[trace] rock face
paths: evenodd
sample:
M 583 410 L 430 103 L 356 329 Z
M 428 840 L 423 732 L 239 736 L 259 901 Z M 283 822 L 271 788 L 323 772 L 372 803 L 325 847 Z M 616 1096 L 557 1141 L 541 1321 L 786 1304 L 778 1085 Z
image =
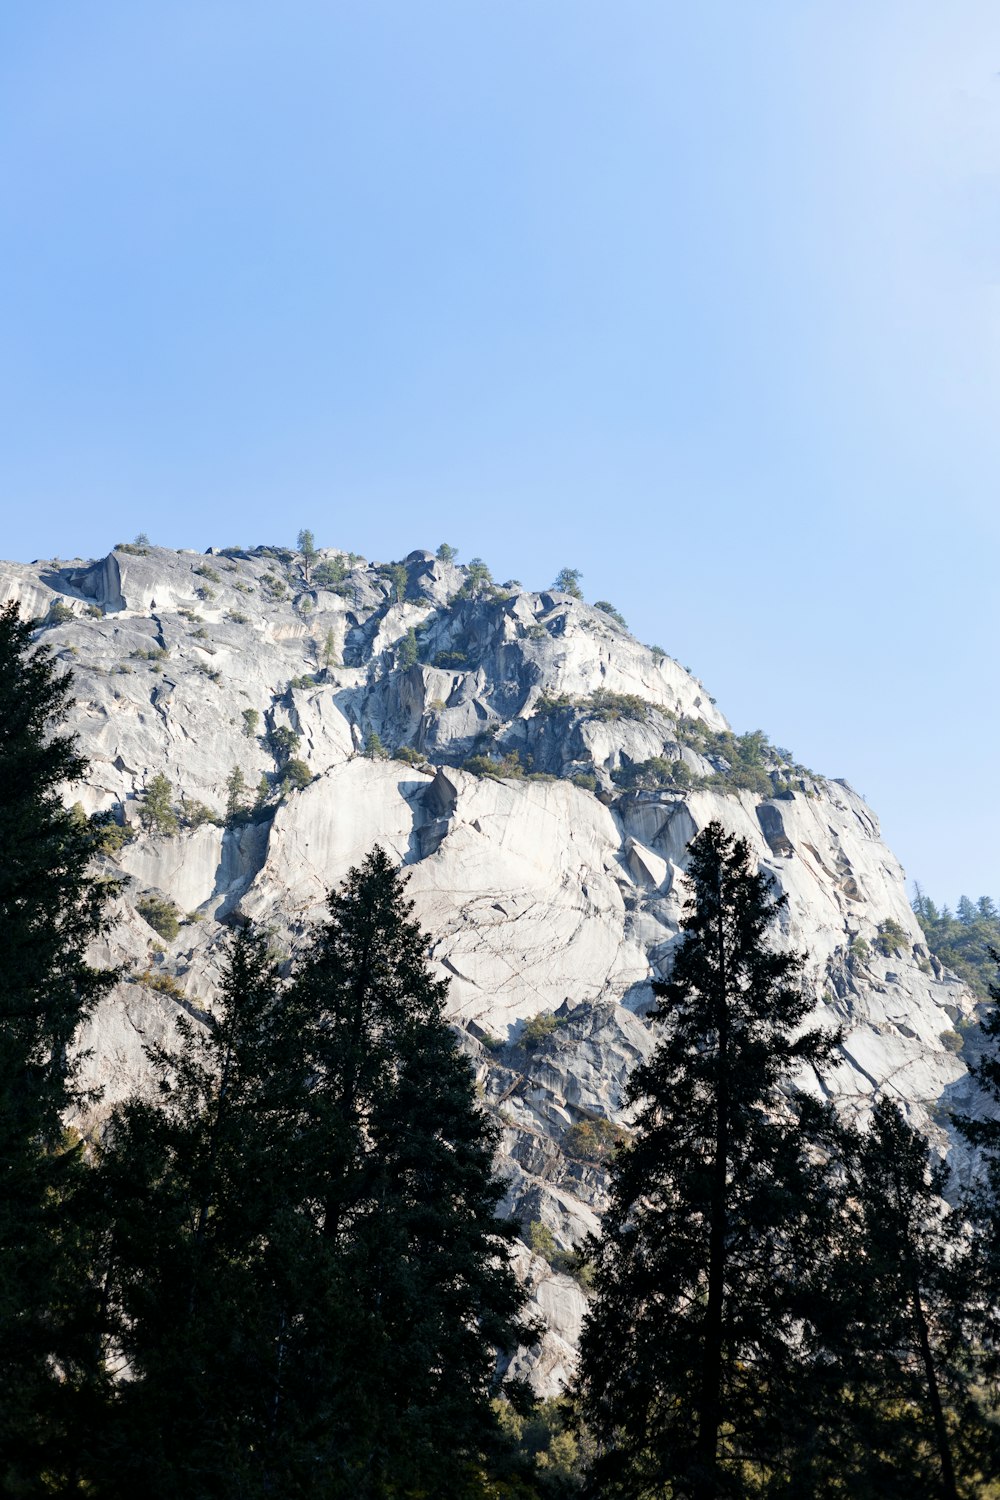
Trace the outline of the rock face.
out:
M 653 979 L 667 970 L 685 898 L 685 845 L 713 817 L 749 840 L 789 901 L 781 940 L 804 951 L 819 1018 L 846 1030 L 838 1069 L 812 1084 L 860 1110 L 876 1089 L 890 1092 L 946 1147 L 935 1118 L 939 1102 L 967 1092 L 959 1026 L 975 1009 L 972 995 L 928 955 L 905 895 L 903 875 L 867 805 L 845 784 L 813 775 L 773 748 L 736 740 L 701 684 L 664 653 L 638 644 L 613 617 L 567 594 L 494 587 L 480 575 L 419 551 L 388 567 L 326 551 L 307 573 L 301 558 L 278 549 L 202 554 L 128 546 L 97 562 L 0 564 L 0 596 L 43 622 L 38 634 L 74 670 L 76 703 L 70 722 L 91 765 L 87 786 L 70 791 L 87 813 L 106 812 L 136 835 L 113 858 L 129 877 L 103 957 L 129 969 L 84 1038 L 107 1105 L 143 1081 L 145 1043 L 169 1034 L 178 1009 L 210 1010 L 227 922 L 237 910 L 272 926 L 291 953 L 330 889 L 379 840 L 405 864 L 435 966 L 449 979 L 453 1019 L 489 1102 L 502 1119 L 508 1210 L 526 1227 L 518 1263 L 549 1330 L 541 1349 L 518 1360 L 543 1395 L 559 1390 L 569 1376 L 586 1295 L 559 1259 L 599 1223 L 608 1125 L 627 1125 L 621 1102 L 627 1074 L 657 1040 L 645 1018 Z M 181 826 L 173 834 L 140 827 L 144 790 L 157 774 L 169 778 Z M 152 895 L 172 902 L 187 919 L 168 942 L 138 910 Z M 248 810 L 221 826 L 235 770 L 235 800 Z M 530 1250 L 532 1224 L 548 1258 Z

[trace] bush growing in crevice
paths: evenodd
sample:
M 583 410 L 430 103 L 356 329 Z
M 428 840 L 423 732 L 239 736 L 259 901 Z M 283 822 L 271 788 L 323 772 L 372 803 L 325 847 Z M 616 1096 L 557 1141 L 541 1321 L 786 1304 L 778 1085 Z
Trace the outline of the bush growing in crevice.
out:
M 551 1011 L 543 1011 L 526 1021 L 517 1039 L 517 1045 L 526 1051 L 533 1051 L 543 1046 L 559 1027 L 565 1024 L 566 1018 L 557 1016 Z
M 564 1132 L 562 1140 L 563 1148 L 568 1155 L 578 1160 L 594 1164 L 603 1164 L 609 1160 L 617 1147 L 628 1140 L 628 1132 L 621 1126 L 601 1116 L 588 1116 L 583 1120 L 571 1126 Z
M 149 893 L 136 902 L 136 911 L 159 936 L 170 942 L 177 937 L 180 927 L 180 912 L 175 903 L 168 899 Z

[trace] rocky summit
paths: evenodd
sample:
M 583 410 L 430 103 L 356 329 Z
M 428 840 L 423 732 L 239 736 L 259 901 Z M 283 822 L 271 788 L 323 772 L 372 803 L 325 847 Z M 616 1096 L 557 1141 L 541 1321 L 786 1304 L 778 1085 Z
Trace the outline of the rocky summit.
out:
M 845 1031 L 837 1069 L 809 1083 L 857 1110 L 879 1089 L 904 1101 L 912 1118 L 946 1148 L 940 1108 L 968 1098 L 963 1029 L 975 1010 L 973 996 L 928 953 L 906 897 L 902 868 L 881 840 L 877 818 L 847 783 L 810 772 L 759 734 L 735 736 L 701 683 L 661 649 L 636 642 L 611 606 L 593 607 L 571 593 L 495 585 L 482 563 L 461 567 L 422 550 L 383 566 L 328 549 L 307 557 L 280 547 L 180 553 L 132 542 L 99 559 L 0 565 L 0 596 L 39 621 L 38 636 L 73 670 L 75 705 L 69 724 L 90 764 L 88 782 L 67 792 L 86 814 L 106 814 L 103 860 L 127 876 L 100 961 L 122 966 L 122 977 L 85 1036 L 88 1081 L 103 1088 L 103 1107 L 143 1084 L 146 1043 L 169 1036 L 178 1012 L 210 1013 L 228 923 L 240 912 L 267 926 L 289 956 L 343 875 L 378 841 L 402 861 L 437 971 L 449 979 L 452 1018 L 502 1129 L 508 1211 L 525 1227 L 518 1265 L 548 1329 L 541 1347 L 519 1362 L 541 1395 L 558 1391 L 570 1375 L 586 1295 L 572 1249 L 599 1223 L 608 1153 L 629 1124 L 621 1100 L 627 1073 L 654 1045 L 651 980 L 667 972 L 685 901 L 685 846 L 710 819 L 747 838 L 787 899 L 781 939 L 804 952 L 818 1019 Z

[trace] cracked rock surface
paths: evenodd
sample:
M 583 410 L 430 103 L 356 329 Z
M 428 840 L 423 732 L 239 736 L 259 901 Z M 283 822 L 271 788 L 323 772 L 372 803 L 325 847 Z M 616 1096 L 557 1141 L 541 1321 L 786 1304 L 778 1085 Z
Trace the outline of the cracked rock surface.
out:
M 128 547 L 95 561 L 0 564 L 0 601 L 15 599 L 73 674 L 76 701 L 69 723 L 91 765 L 87 783 L 67 793 L 89 813 L 107 810 L 136 833 L 113 860 L 128 879 L 99 959 L 127 970 L 88 1028 L 88 1081 L 104 1088 L 104 1107 L 143 1083 L 146 1043 L 168 1037 L 180 1006 L 197 1016 L 211 1008 L 227 922 L 237 910 L 269 925 L 290 955 L 321 911 L 326 892 L 379 840 L 405 865 L 436 970 L 450 981 L 451 1016 L 489 1104 L 502 1119 L 507 1211 L 525 1226 L 516 1262 L 548 1331 L 540 1348 L 514 1362 L 543 1395 L 559 1391 L 570 1376 L 586 1295 L 560 1258 L 597 1227 L 607 1185 L 600 1151 L 581 1151 L 582 1124 L 627 1124 L 622 1091 L 631 1068 L 655 1046 L 650 981 L 668 969 L 685 898 L 685 847 L 712 818 L 748 839 L 788 901 L 780 940 L 808 953 L 806 976 L 820 1019 L 845 1028 L 838 1067 L 812 1085 L 861 1113 L 877 1089 L 893 1094 L 965 1174 L 969 1164 L 937 1124 L 941 1105 L 969 1099 L 968 1073 L 955 1041 L 975 1005 L 969 990 L 927 955 L 897 861 L 881 840 L 877 818 L 850 786 L 796 769 L 775 772 L 773 794 L 737 785 L 713 738 L 729 727 L 701 684 L 671 658 L 638 643 L 613 618 L 564 593 L 470 587 L 468 571 L 419 551 L 405 558 L 406 588 L 387 569 L 328 550 L 308 577 L 300 558 L 276 548 L 206 554 Z M 169 836 L 139 826 L 144 788 L 157 773 L 170 779 L 183 826 Z M 152 894 L 171 900 L 185 920 L 169 942 L 141 917 L 137 904 Z M 231 828 L 220 824 L 232 772 L 241 772 L 248 806 L 263 783 L 260 809 Z M 686 786 L 628 787 L 630 767 L 683 762 Z M 284 787 L 280 731 L 289 732 L 313 779 Z M 546 1227 L 556 1248 L 555 1265 L 529 1249 L 532 1223 Z M 371 734 L 403 760 L 363 755 Z M 543 1013 L 552 1017 L 539 1035 L 524 1025 Z M 881 933 L 887 921 L 903 933 L 889 946 Z

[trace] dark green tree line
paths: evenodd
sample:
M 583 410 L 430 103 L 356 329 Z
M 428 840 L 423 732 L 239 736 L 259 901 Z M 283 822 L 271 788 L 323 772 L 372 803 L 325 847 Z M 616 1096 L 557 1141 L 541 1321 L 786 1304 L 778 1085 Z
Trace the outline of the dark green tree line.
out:
M 330 918 L 316 933 L 292 983 L 279 983 L 262 938 L 244 930 L 233 941 L 214 1025 L 181 1024 L 181 1048 L 155 1054 L 160 1096 L 134 1099 L 114 1114 L 97 1180 L 105 1217 L 103 1284 L 105 1359 L 130 1373 L 109 1388 L 109 1418 L 94 1455 L 100 1494 L 198 1497 L 480 1495 L 488 1455 L 498 1439 L 494 1410 L 496 1351 L 517 1343 L 522 1298 L 507 1258 L 512 1228 L 493 1216 L 503 1188 L 493 1172 L 494 1130 L 476 1104 L 472 1075 L 443 1016 L 446 988 L 427 973 L 426 939 L 412 920 L 399 873 L 378 848 L 330 899 Z
M 32 1478 L 44 1460 L 55 1473 L 72 1460 L 67 1447 L 68 1424 L 92 1367 L 78 1272 L 81 1245 L 73 1205 L 84 1168 L 79 1145 L 66 1138 L 63 1113 L 80 1098 L 72 1044 L 80 1026 L 113 977 L 87 963 L 87 947 L 102 929 L 108 888 L 91 879 L 87 870 L 95 848 L 92 829 L 63 805 L 61 788 L 81 780 L 86 766 L 70 736 L 56 731 L 68 709 L 71 676 L 58 670 L 47 647 L 33 647 L 31 626 L 10 603 L 0 613 L 0 1117 L 0 1488 L 7 1494 L 33 1494 Z

